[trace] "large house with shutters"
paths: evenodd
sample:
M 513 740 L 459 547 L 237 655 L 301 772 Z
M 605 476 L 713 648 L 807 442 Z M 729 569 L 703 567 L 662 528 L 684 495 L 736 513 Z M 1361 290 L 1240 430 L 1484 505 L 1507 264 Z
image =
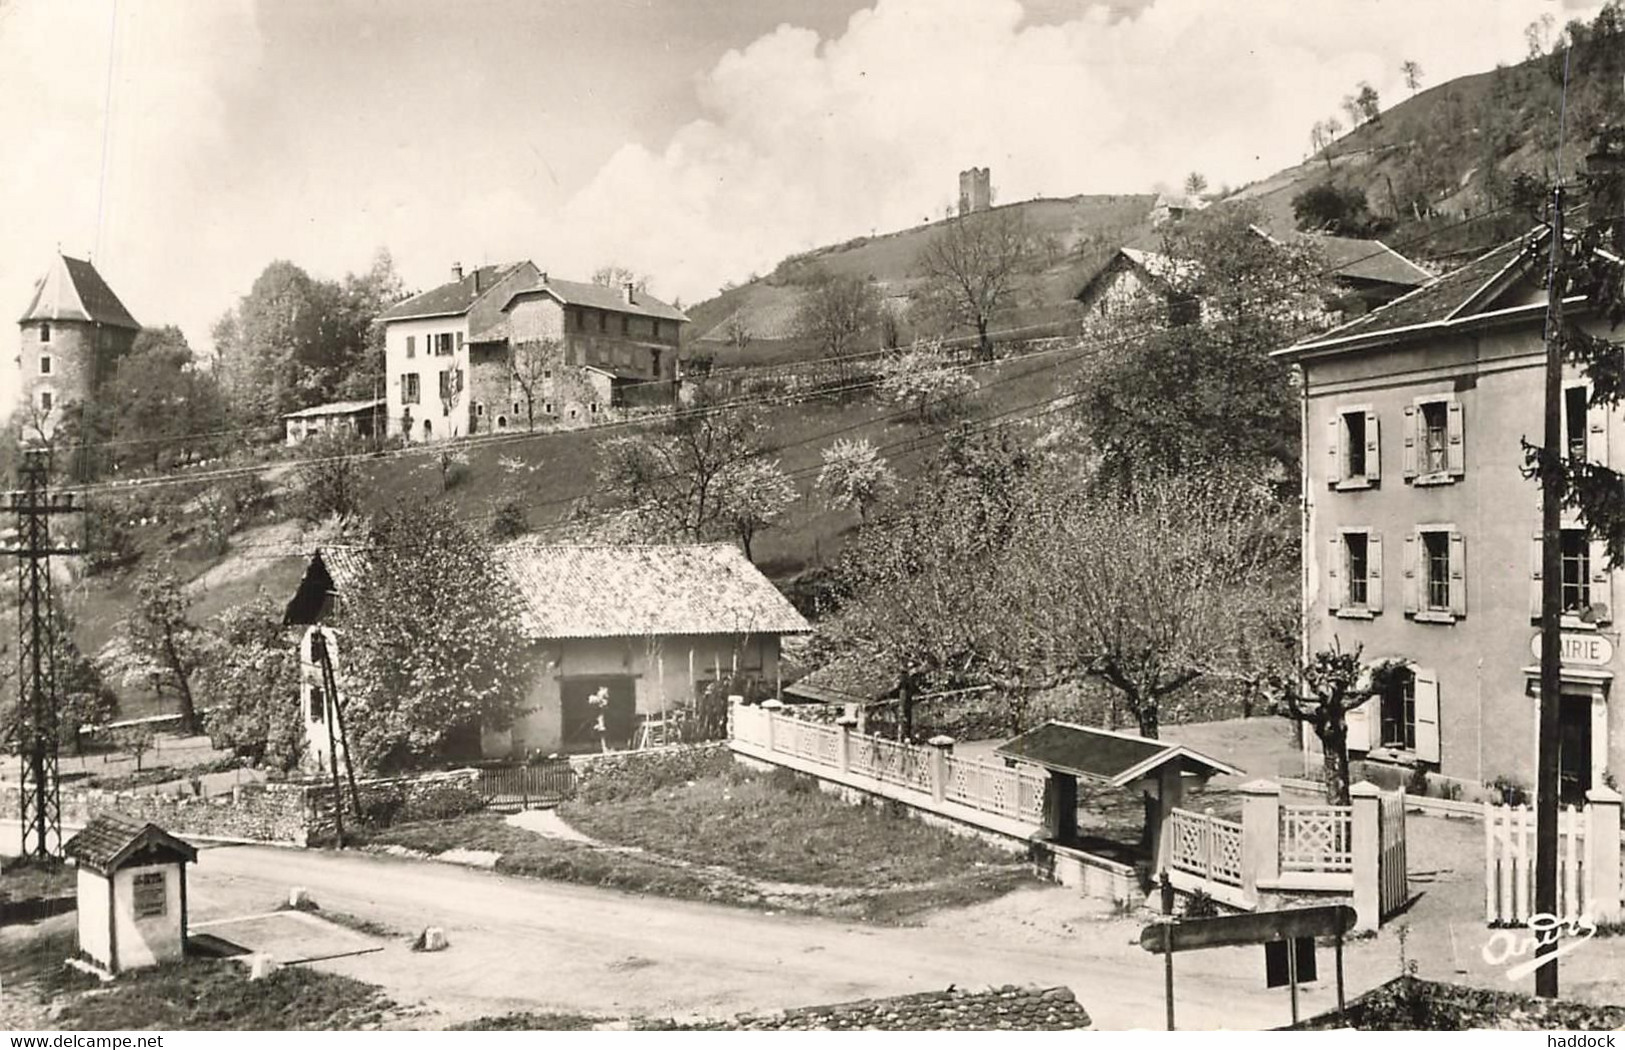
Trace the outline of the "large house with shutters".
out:
M 456 264 L 447 283 L 399 302 L 379 317 L 385 332 L 386 383 L 384 416 L 388 435 L 424 441 L 520 429 L 584 426 L 609 419 L 627 406 L 668 403 L 675 397 L 682 326 L 688 322 L 684 313 L 629 284 L 619 288 L 557 279 L 527 261 L 467 270 Z
M 1350 718 L 1348 750 L 1371 761 L 1425 770 L 1474 789 L 1502 777 L 1531 788 L 1535 781 L 1539 678 L 1540 494 L 1536 481 L 1524 478 L 1524 439 L 1538 443 L 1542 436 L 1545 291 L 1538 259 L 1549 232 L 1542 227 L 1354 321 L 1276 353 L 1301 368 L 1304 424 L 1304 651 L 1362 646 L 1365 661 L 1402 660 L 1408 672 Z M 1612 684 L 1625 670 L 1614 606 L 1619 573 L 1609 569 L 1603 545 L 1566 511 L 1562 550 L 1563 640 L 1561 782 L 1568 801 L 1625 770 L 1625 718 Z M 1625 462 L 1621 412 L 1591 406 L 1585 377 L 1571 369 L 1565 381 L 1563 422 L 1568 455 L 1606 465 Z M 1573 315 L 1599 327 L 1576 298 Z

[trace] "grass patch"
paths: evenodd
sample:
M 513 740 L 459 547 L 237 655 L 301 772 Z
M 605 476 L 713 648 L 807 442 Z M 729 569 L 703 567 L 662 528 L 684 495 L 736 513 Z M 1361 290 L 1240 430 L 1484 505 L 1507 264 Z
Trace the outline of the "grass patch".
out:
M 783 770 L 763 774 L 738 768 L 694 783 L 661 786 L 644 797 L 609 802 L 568 804 L 559 810 L 564 819 L 593 838 L 699 864 L 720 865 L 753 879 L 853 889 L 885 889 L 902 884 L 929 883 L 982 869 L 1010 867 L 1013 857 L 977 839 L 959 836 L 907 816 L 899 807 L 849 804 L 820 790 L 810 778 Z
M 541 1012 L 518 1012 L 480 1018 L 461 1024 L 452 1026 L 447 1030 L 460 1031 L 589 1031 L 607 1019 L 569 1013 Z
M 127 1029 L 198 1030 L 354 1030 L 375 1027 L 397 1008 L 377 987 L 350 978 L 301 967 L 282 968 L 260 981 L 249 982 L 245 970 L 235 963 L 192 960 L 129 973 L 94 993 L 76 996 L 65 1004 L 59 1026 L 68 1029 L 112 1030 Z
M 6 940 L 0 948 L 0 986 L 9 989 L 30 988 L 38 1001 L 47 1002 L 56 994 L 69 990 L 99 986 L 97 979 L 65 964 L 65 960 L 76 952 L 76 935 L 72 928 L 49 934 L 18 937 Z
M 47 900 L 74 894 L 76 887 L 76 869 L 59 861 L 42 861 L 36 858 L 8 860 L 0 876 L 0 901 L 8 899 L 12 902 Z

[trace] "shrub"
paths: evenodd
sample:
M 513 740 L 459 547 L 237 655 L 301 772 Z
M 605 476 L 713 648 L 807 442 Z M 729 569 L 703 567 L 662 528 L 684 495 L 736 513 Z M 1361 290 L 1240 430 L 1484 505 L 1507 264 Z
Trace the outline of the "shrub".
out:
M 499 503 L 493 513 L 490 531 L 493 538 L 500 541 L 513 539 L 530 532 L 530 527 L 526 506 L 523 501 L 516 498 L 509 498 Z
M 1411 771 L 1406 782 L 1405 789 L 1408 794 L 1424 797 L 1428 795 L 1429 783 L 1427 772 L 1423 767 L 1416 767 Z
M 1486 786 L 1502 805 L 1511 806 L 1523 806 L 1530 802 L 1528 788 L 1517 778 L 1501 775 L 1489 782 Z
M 1197 889 L 1190 894 L 1186 899 L 1183 911 L 1183 917 L 1193 919 L 1214 918 L 1219 915 L 1218 906 L 1212 897 L 1203 890 Z
M 476 791 L 463 784 L 446 784 L 429 787 L 414 798 L 407 798 L 400 809 L 405 820 L 436 820 L 459 816 L 482 809 L 485 801 Z
M 785 767 L 775 767 L 769 776 L 769 785 L 773 790 L 789 796 L 803 796 L 817 793 L 818 789 L 816 777 Z

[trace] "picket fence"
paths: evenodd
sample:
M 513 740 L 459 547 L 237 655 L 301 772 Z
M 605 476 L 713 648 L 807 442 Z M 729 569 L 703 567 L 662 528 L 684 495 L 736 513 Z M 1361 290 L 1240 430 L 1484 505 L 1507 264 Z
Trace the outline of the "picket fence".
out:
M 1486 923 L 1493 925 L 1524 925 L 1535 912 L 1535 855 L 1536 815 L 1531 805 L 1511 807 L 1486 803 L 1484 809 L 1485 845 L 1485 891 Z M 1587 862 L 1588 813 L 1571 805 L 1559 812 L 1558 837 L 1558 915 L 1567 921 L 1590 913 L 1595 890 Z

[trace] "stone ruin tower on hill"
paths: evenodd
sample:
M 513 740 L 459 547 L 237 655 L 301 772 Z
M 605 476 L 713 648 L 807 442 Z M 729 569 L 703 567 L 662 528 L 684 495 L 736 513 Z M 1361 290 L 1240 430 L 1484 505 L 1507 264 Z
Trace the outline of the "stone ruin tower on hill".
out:
M 959 172 L 959 195 L 958 214 L 962 216 L 991 209 L 992 198 L 989 168 L 973 168 Z

